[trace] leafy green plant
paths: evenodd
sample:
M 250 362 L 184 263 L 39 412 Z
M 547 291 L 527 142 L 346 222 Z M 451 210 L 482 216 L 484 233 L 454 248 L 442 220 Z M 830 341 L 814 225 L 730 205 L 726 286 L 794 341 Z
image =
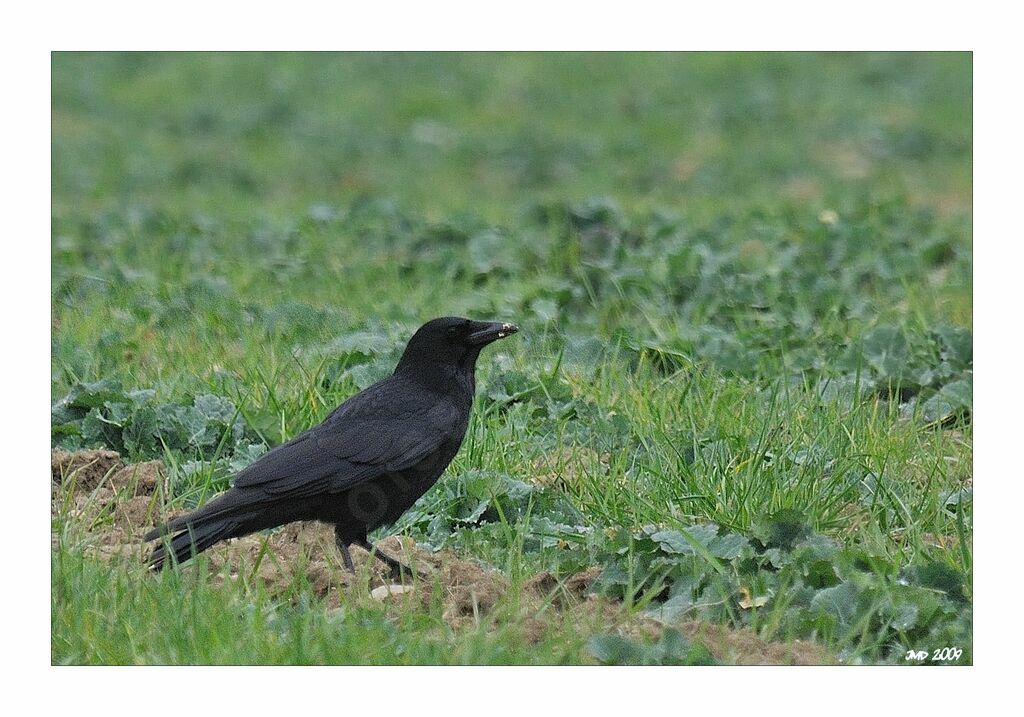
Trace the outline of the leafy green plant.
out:
M 211 394 L 199 394 L 188 404 L 158 403 L 155 399 L 156 392 L 151 389 L 123 391 L 116 380 L 103 380 L 98 382 L 77 384 L 52 407 L 52 431 L 55 441 L 65 446 L 106 446 L 123 453 L 132 460 L 160 457 L 168 450 L 182 452 L 194 456 L 230 455 L 240 446 L 246 446 L 256 438 L 247 428 L 236 407 L 229 399 Z
M 717 664 L 707 649 L 697 644 L 693 644 L 675 629 L 665 629 L 658 640 L 652 643 L 638 643 L 616 635 L 598 635 L 591 637 L 587 644 L 588 649 L 595 659 L 605 665 L 710 665 Z

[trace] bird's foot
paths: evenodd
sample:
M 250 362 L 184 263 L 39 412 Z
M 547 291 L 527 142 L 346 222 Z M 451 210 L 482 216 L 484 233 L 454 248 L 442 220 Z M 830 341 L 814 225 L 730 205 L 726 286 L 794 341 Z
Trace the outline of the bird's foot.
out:
M 336 541 L 337 546 L 342 555 L 343 562 L 345 567 L 348 572 L 354 575 L 356 573 L 355 566 L 349 551 L 349 545 L 339 538 Z
M 402 583 L 406 576 L 411 579 L 415 579 L 417 576 L 416 572 L 410 567 L 396 560 L 393 566 L 389 562 L 391 579 Z M 378 555 L 379 558 L 383 558 L 383 556 Z
M 416 572 L 410 567 L 385 553 L 368 541 L 364 541 L 359 544 L 373 556 L 389 567 L 391 579 L 401 581 L 404 576 L 408 576 L 414 580 L 417 576 Z

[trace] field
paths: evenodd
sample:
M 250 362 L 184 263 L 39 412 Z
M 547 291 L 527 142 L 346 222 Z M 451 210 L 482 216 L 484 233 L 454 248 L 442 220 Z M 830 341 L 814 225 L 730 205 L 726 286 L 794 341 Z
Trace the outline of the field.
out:
M 52 60 L 52 661 L 75 664 L 697 664 L 716 663 L 971 664 L 972 658 L 972 418 L 971 57 L 965 54 L 429 55 L 57 55 Z M 339 402 L 391 371 L 407 338 L 425 319 L 452 314 L 518 322 L 522 332 L 485 350 L 477 368 L 477 404 L 463 448 L 437 486 L 380 539 L 423 569 L 411 592 L 383 596 L 381 575 L 361 557 L 353 580 L 317 525 L 297 526 L 234 541 L 177 570 L 148 574 L 139 535 L 162 517 L 205 501 L 264 450 L 321 421 Z

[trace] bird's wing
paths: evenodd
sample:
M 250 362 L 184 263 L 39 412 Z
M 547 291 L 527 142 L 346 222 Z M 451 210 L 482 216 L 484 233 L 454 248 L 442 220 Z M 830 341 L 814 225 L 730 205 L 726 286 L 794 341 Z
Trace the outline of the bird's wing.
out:
M 233 487 L 248 491 L 255 490 L 254 496 L 299 498 L 328 491 L 333 475 L 353 473 L 351 464 L 327 453 L 319 446 L 313 431 L 306 431 L 286 443 L 276 447 L 237 474 L 233 482 Z
M 428 393 L 403 381 L 395 380 L 380 383 L 339 407 L 324 423 L 314 429 L 319 445 L 329 454 L 358 466 L 372 466 L 379 472 L 398 471 L 414 465 L 436 450 L 457 431 L 460 413 L 455 404 L 443 397 Z
M 271 496 L 293 498 L 344 491 L 368 479 L 412 466 L 439 448 L 457 427 L 459 412 L 450 402 L 426 397 L 401 384 L 384 381 L 353 397 L 337 409 L 321 424 L 270 451 L 238 474 L 234 482 L 235 488 L 258 489 Z

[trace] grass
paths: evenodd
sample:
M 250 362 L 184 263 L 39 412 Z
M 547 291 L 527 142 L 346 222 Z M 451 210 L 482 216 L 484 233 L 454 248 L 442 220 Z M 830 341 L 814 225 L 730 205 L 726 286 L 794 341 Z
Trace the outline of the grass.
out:
M 655 616 L 669 626 L 695 620 L 750 631 L 764 641 L 815 640 L 840 662 L 903 663 L 906 650 L 959 646 L 971 662 L 971 62 L 967 55 L 83 55 L 55 54 L 53 59 L 52 378 L 55 446 L 116 448 L 129 460 L 164 459 L 173 506 L 193 505 L 226 486 L 232 469 L 324 417 L 337 403 L 390 370 L 405 339 L 425 318 L 452 313 L 516 320 L 523 333 L 487 349 L 478 369 L 478 404 L 464 446 L 440 484 L 395 528 L 428 546 L 491 565 L 513 582 L 493 612 L 457 629 L 445 622 L 442 606 L 395 607 L 350 590 L 336 613 L 301 580 L 276 593 L 261 584 L 220 583 L 202 569 L 150 577 L 132 560 L 99 560 L 91 536 L 69 509 L 54 515 L 52 653 L 60 663 L 567 663 L 704 659 L 623 626 Z M 596 589 L 626 612 L 604 623 L 557 619 L 526 641 L 516 587 L 539 570 L 565 577 L 591 564 L 606 568 Z M 636 650 L 602 641 L 624 633 Z
M 53 565 L 54 596 L 76 596 L 60 602 L 56 611 L 63 628 L 54 641 L 54 663 L 72 664 L 577 664 L 588 659 L 584 635 L 574 634 L 571 626 L 561 626 L 536 643 L 529 642 L 511 621 L 456 632 L 450 631 L 438 609 L 394 611 L 358 590 L 347 593 L 345 608 L 331 612 L 310 601 L 298 584 L 284 597 L 267 594 L 257 583 L 245 592 L 220 590 L 194 575 L 176 574 L 157 579 L 120 569 L 112 570 L 67 551 Z

